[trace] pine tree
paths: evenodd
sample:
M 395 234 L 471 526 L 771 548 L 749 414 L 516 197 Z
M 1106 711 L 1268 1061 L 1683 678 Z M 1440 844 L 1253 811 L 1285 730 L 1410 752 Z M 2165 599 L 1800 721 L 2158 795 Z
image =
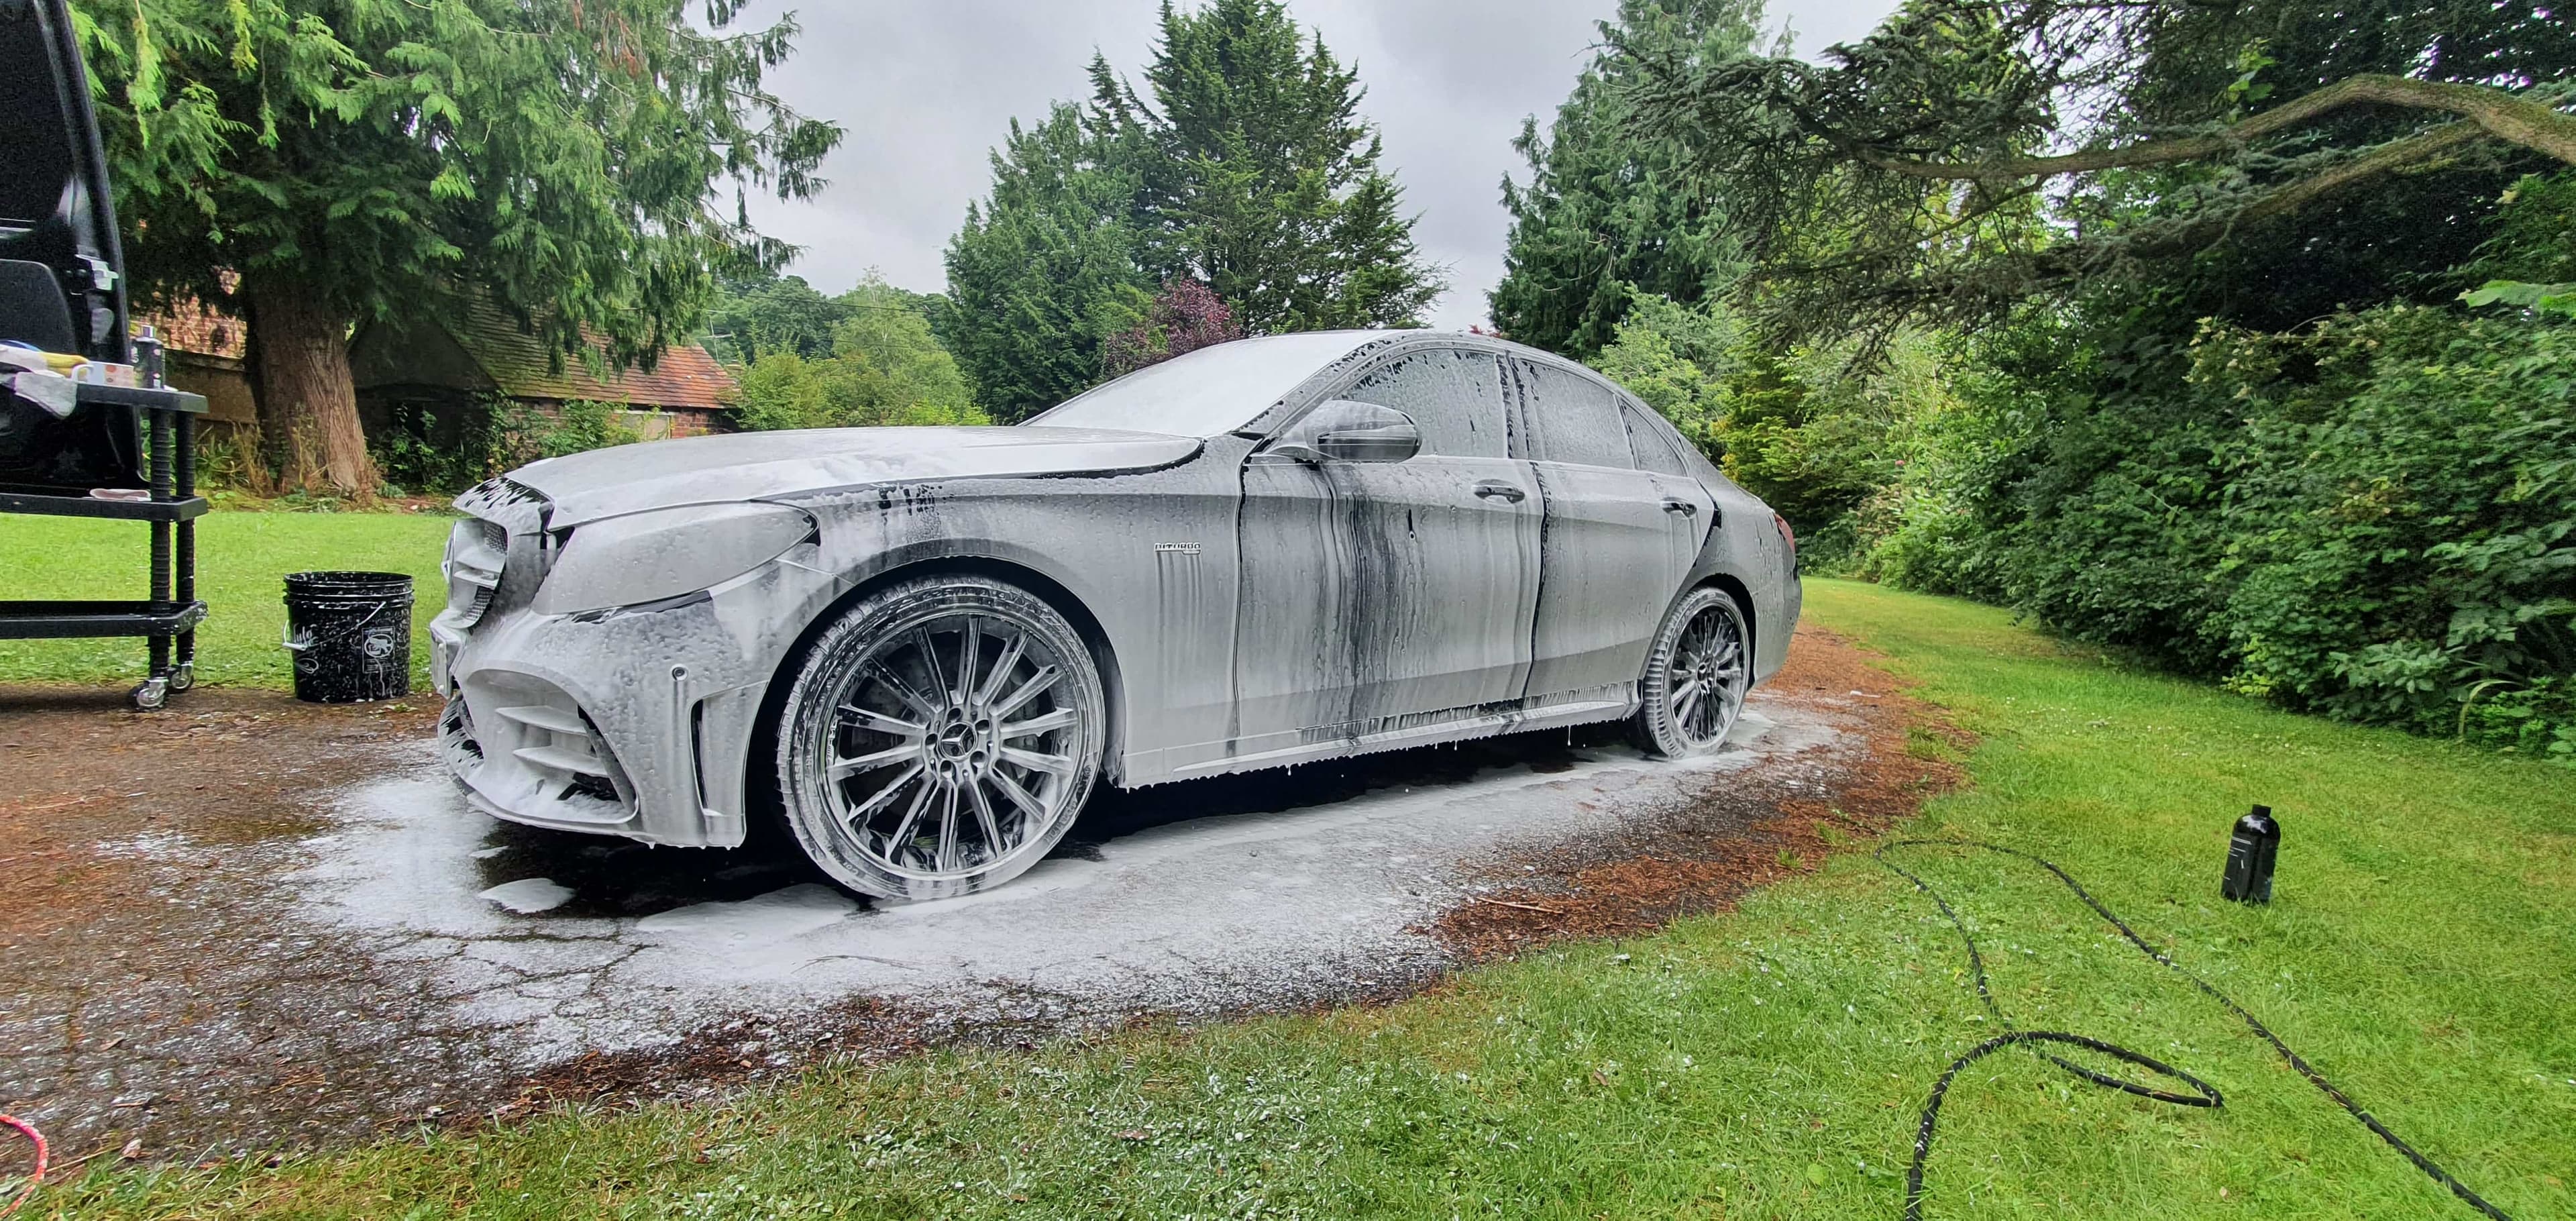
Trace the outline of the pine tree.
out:
M 1120 136 L 1120 147 L 1145 150 L 1139 204 L 1144 266 L 1159 280 L 1188 276 L 1207 283 L 1254 333 L 1409 323 L 1445 286 L 1436 271 L 1422 262 L 1394 180 L 1380 168 L 1382 141 L 1357 111 L 1363 94 L 1355 70 L 1342 65 L 1318 36 L 1309 42 L 1280 0 L 1218 0 L 1205 10 L 1180 14 L 1165 0 L 1160 44 L 1145 73 L 1151 105 L 1094 60 L 1095 107 Z
M 1685 150 L 1672 139 L 1638 135 L 1628 94 L 1639 64 L 1622 52 L 1606 49 L 1586 68 L 1543 139 L 1532 117 L 1514 144 L 1530 164 L 1526 187 L 1506 177 L 1500 190 L 1512 220 L 1506 251 L 1506 274 L 1489 295 L 1490 317 L 1513 340 L 1587 359 L 1612 342 L 1633 298 L 1643 293 L 1689 305 L 1731 282 L 1738 267 L 1723 233 L 1726 214 L 1720 193 L 1688 171 Z M 1762 14 L 1760 0 L 1622 0 L 1615 30 L 1631 38 L 1687 47 L 1696 55 L 1739 55 L 1752 45 Z
M 1089 104 L 1058 106 L 1045 123 L 1013 134 L 994 160 L 994 193 L 973 208 L 947 255 L 953 306 L 939 322 L 985 407 L 1001 419 L 1018 419 L 1101 380 L 1106 371 L 1101 340 L 1142 324 L 1156 286 L 1190 281 L 1211 289 L 1247 331 L 1256 334 L 1338 327 L 1411 325 L 1444 287 L 1439 271 L 1423 261 L 1374 128 L 1360 117 L 1358 75 L 1301 30 L 1280 0 L 1217 0 L 1204 10 L 1183 13 L 1164 5 L 1161 36 L 1141 94 L 1095 55 Z
M 1014 121 L 1008 141 L 992 158 L 995 181 L 991 197 L 973 206 L 945 256 L 953 307 L 940 316 L 944 340 L 974 389 L 976 401 L 1002 423 L 1017 422 L 1101 380 L 1103 338 L 1136 325 L 1150 304 L 1149 281 L 1136 263 L 1137 236 L 1130 222 L 1137 187 L 1127 159 L 1110 156 L 1110 139 L 1086 126 L 1077 107 L 1058 103 L 1045 122 L 1026 129 Z

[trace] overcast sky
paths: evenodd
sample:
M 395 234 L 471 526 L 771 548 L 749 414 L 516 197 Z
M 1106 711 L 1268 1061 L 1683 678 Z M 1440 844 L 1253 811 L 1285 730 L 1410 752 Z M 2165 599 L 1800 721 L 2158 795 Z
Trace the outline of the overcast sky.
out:
M 773 76 L 775 90 L 804 113 L 841 122 L 847 138 L 823 169 L 831 183 L 816 200 L 790 204 L 768 199 L 753 202 L 756 225 L 806 249 L 791 269 L 828 293 L 842 291 L 873 266 L 898 285 L 929 292 L 945 285 L 940 255 L 971 202 L 989 189 L 989 154 L 1014 118 L 1039 118 L 1051 101 L 1087 96 L 1084 70 L 1097 48 L 1130 80 L 1139 77 L 1153 37 L 1158 0 L 919 0 L 784 4 L 773 1 L 744 14 L 752 22 L 794 7 L 803 30 L 797 55 Z M 1616 0 L 1290 0 L 1293 13 L 1357 70 L 1367 91 L 1361 110 L 1384 133 L 1385 159 L 1419 218 L 1415 236 L 1429 259 L 1447 265 L 1451 289 L 1432 309 L 1433 324 L 1456 329 L 1485 319 L 1485 294 L 1499 276 L 1506 223 L 1497 188 L 1505 171 L 1527 177 L 1509 145 L 1527 114 L 1547 120 L 1570 89 Z M 1788 20 L 1802 54 L 1861 35 L 1894 6 L 1892 0 L 1776 0 L 1772 21 Z

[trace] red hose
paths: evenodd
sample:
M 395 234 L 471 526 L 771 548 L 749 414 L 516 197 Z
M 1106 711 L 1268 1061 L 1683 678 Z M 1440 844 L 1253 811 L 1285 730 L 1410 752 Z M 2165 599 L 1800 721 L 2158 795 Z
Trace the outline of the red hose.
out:
M 0 1218 L 10 1217 L 31 1197 L 44 1178 L 48 1159 L 47 1141 L 34 1126 L 11 1115 L 0 1114 L 0 1125 L 13 1129 L 25 1136 L 32 1144 L 34 1152 L 34 1168 L 13 1198 L 0 1208 Z

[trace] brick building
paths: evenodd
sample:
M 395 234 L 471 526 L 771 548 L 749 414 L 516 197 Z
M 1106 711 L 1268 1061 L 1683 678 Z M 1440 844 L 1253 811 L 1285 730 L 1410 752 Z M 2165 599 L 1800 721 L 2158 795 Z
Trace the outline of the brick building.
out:
M 538 336 L 525 332 L 500 308 L 479 302 L 449 316 L 411 321 L 409 325 L 375 323 L 362 326 L 353 338 L 350 358 L 361 415 L 371 437 L 403 409 L 425 410 L 443 419 L 459 419 L 498 398 L 551 412 L 570 400 L 616 405 L 626 424 L 648 439 L 728 430 L 726 413 L 738 392 L 733 377 L 697 344 L 666 346 L 652 370 L 628 369 L 594 377 L 579 360 L 567 358 L 561 371 L 549 370 L 549 348 Z
M 729 430 L 727 413 L 738 389 L 730 373 L 698 344 L 667 346 L 652 372 L 630 369 L 593 378 L 578 360 L 568 360 L 562 372 L 550 372 L 546 344 L 521 330 L 499 308 L 477 305 L 455 317 L 407 327 L 363 325 L 352 339 L 351 363 L 363 424 L 372 438 L 405 406 L 427 409 L 442 420 L 460 421 L 497 399 L 515 401 L 549 414 L 568 400 L 612 403 L 625 424 L 648 439 Z M 135 322 L 152 325 L 164 343 L 170 384 L 208 397 L 205 436 L 217 440 L 248 439 L 256 425 L 255 401 L 246 363 L 246 333 L 242 320 L 192 300 L 156 311 L 137 310 Z

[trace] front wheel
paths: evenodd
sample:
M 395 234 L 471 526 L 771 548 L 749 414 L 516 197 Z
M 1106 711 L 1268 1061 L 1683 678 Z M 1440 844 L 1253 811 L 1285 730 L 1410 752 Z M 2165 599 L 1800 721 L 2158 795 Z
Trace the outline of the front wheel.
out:
M 1107 728 L 1102 682 L 1083 639 L 1054 607 L 1016 586 L 982 576 L 950 575 L 903 582 L 864 599 L 824 632 L 806 654 L 780 712 L 778 768 L 785 819 L 806 853 L 838 882 L 868 895 L 908 899 L 949 898 L 999 885 L 1032 867 L 1069 831 L 1096 778 Z
M 1654 757 L 1672 759 L 1716 750 L 1736 723 L 1751 682 L 1750 635 L 1741 609 L 1730 594 L 1715 588 L 1699 588 L 1688 593 L 1671 612 L 1654 637 L 1641 683 L 1641 706 L 1631 721 L 1631 734 Z

